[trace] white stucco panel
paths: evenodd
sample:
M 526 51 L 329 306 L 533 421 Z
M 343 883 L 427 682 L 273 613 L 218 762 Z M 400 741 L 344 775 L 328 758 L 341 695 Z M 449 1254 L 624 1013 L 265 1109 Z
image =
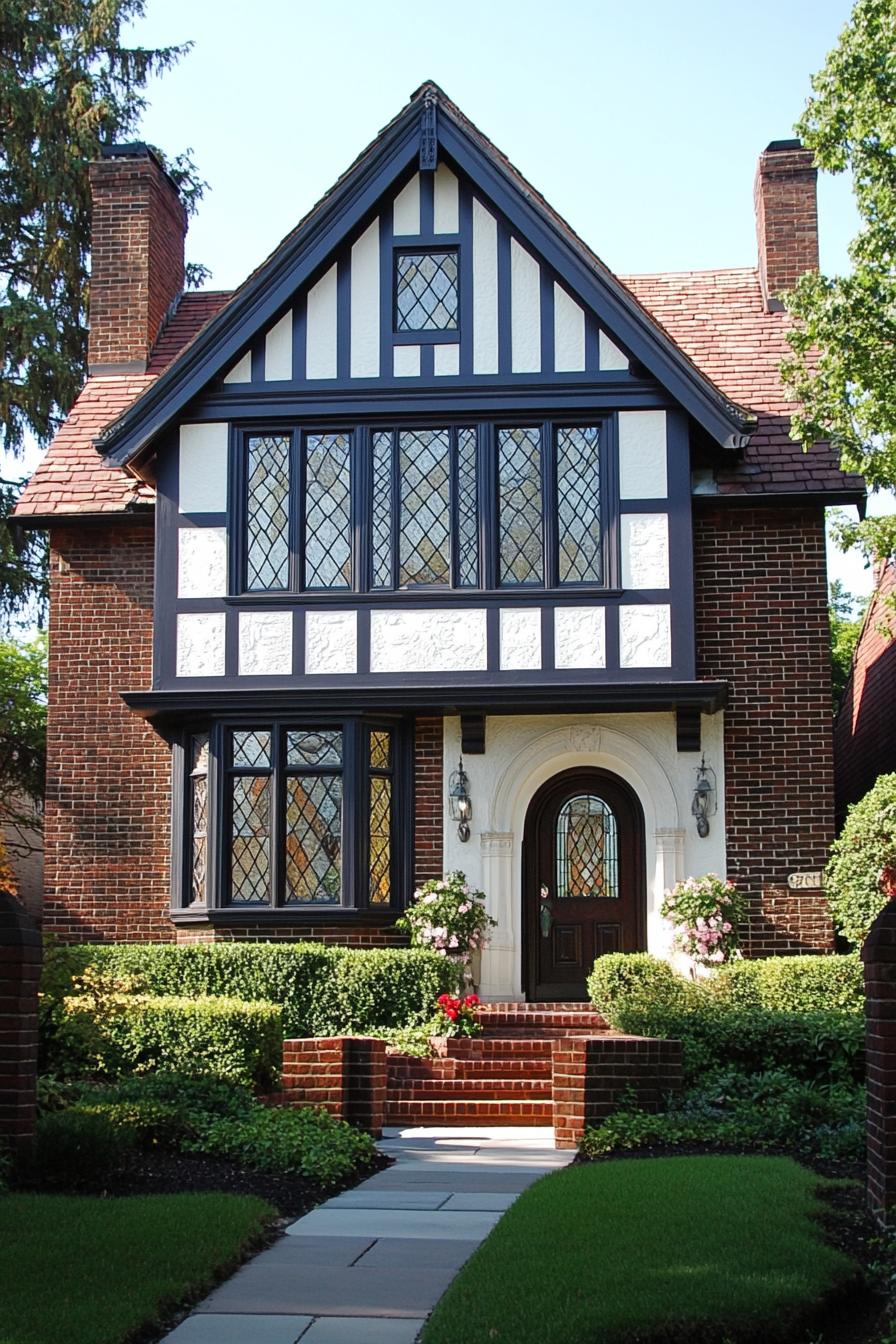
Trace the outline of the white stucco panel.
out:
M 420 181 L 419 174 L 415 174 L 396 197 L 393 206 L 393 233 L 397 236 L 405 236 L 418 235 L 420 231 Z
M 512 608 L 500 610 L 500 666 L 502 670 L 540 669 L 542 664 L 541 637 L 541 610 L 537 608 Z
M 225 612 L 216 613 L 180 613 L 177 618 L 176 676 L 181 677 L 212 677 L 223 676 L 225 672 Z
M 629 367 L 629 361 L 627 357 L 602 329 L 599 333 L 599 366 L 601 371 L 614 370 L 622 370 L 627 371 Z
M 286 381 L 292 379 L 293 343 L 293 314 L 291 309 L 267 332 L 265 339 L 265 381 Z
M 227 536 L 225 528 L 203 528 L 183 527 L 178 530 L 178 584 L 177 593 L 179 598 L 200 598 L 225 596 L 227 589 Z
M 446 343 L 433 345 L 434 365 L 434 375 L 439 376 L 456 376 L 459 372 L 459 344 Z
M 554 664 L 557 669 L 592 669 L 606 667 L 605 638 L 605 611 L 603 607 L 589 606 L 585 607 L 556 607 L 554 615 L 554 629 L 555 649 Z
M 228 447 L 229 426 L 225 421 L 201 424 L 183 424 L 179 433 L 179 510 L 181 514 L 204 513 L 224 513 L 227 508 Z
M 417 344 L 409 345 L 395 345 L 393 355 L 393 371 L 395 377 L 419 377 L 421 370 L 421 347 Z
M 669 587 L 669 542 L 668 519 L 666 513 L 642 514 L 624 514 L 620 515 L 621 531 L 622 585 L 624 589 L 663 589 Z
M 224 384 L 251 383 L 251 351 L 247 351 L 237 363 L 233 365 L 223 379 Z
M 579 304 L 575 302 L 563 287 L 554 282 L 553 290 L 554 300 L 554 367 L 557 372 L 585 371 L 585 313 Z
M 307 610 L 305 616 L 305 674 L 354 674 L 357 669 L 357 613 L 353 611 L 327 611 Z
M 497 286 L 497 222 L 495 217 L 474 197 L 472 211 L 473 221 L 473 358 L 474 374 L 498 373 L 498 309 Z
M 653 499 L 666 498 L 668 493 L 666 460 L 667 452 L 666 412 L 659 410 L 619 412 L 620 499 Z
M 306 377 L 310 379 L 336 378 L 337 374 L 337 264 L 334 263 L 322 278 L 309 290 L 307 298 L 306 347 Z
M 511 363 L 513 373 L 541 371 L 541 335 L 540 268 L 537 262 L 513 237 L 511 243 Z
M 482 609 L 452 609 L 454 610 L 375 611 L 371 612 L 371 671 L 378 673 L 479 671 L 487 669 L 487 634 L 486 611 Z
M 619 607 L 620 637 L 620 667 L 625 668 L 664 668 L 672 665 L 670 606 L 665 604 L 644 604 L 640 605 L 624 605 Z
M 458 232 L 459 226 L 458 181 L 455 175 L 444 163 L 439 163 L 434 178 L 434 232 L 438 234 L 444 233 L 453 234 Z
M 293 669 L 292 645 L 293 621 L 291 612 L 268 611 L 250 612 L 242 611 L 239 616 L 239 674 L 247 676 L 290 676 Z
M 378 377 L 380 370 L 380 261 L 379 220 L 375 218 L 351 249 L 351 302 L 350 335 L 351 344 L 350 369 L 352 377 Z

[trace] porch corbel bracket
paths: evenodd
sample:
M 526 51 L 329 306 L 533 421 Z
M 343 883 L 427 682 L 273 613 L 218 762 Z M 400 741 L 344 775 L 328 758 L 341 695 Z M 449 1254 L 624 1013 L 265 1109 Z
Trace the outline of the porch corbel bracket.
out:
M 477 755 L 485 753 L 485 716 L 480 714 L 461 715 L 461 727 L 462 751 L 464 755 Z
M 676 721 L 677 751 L 682 752 L 699 752 L 701 748 L 701 713 L 699 707 L 679 705 L 676 710 Z

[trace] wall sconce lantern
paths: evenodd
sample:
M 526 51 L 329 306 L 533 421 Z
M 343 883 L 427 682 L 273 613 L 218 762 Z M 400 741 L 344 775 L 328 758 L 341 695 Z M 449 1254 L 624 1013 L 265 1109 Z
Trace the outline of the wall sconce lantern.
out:
M 469 780 L 463 766 L 463 759 L 461 755 L 457 770 L 450 775 L 448 796 L 449 814 L 452 820 L 458 822 L 458 837 L 463 842 L 468 841 L 470 836 L 470 821 L 472 817 L 472 806 L 469 790 Z
M 710 832 L 709 817 L 715 814 L 717 808 L 716 779 L 714 771 L 705 765 L 705 757 L 701 757 L 701 763 L 696 772 L 696 783 L 691 807 L 691 811 L 696 821 L 697 834 L 702 838 L 706 838 Z

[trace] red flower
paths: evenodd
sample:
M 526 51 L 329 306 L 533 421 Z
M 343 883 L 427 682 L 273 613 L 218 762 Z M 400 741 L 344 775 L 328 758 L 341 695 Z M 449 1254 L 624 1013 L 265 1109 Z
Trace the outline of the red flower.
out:
M 479 997 L 474 994 L 469 994 L 464 1000 L 464 1007 L 476 1007 L 480 1002 Z

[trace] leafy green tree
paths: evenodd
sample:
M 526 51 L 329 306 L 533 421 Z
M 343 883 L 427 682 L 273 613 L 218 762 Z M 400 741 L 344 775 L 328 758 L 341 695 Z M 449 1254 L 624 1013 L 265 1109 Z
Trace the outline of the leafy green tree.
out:
M 190 44 L 151 49 L 123 45 L 122 27 L 144 13 L 146 0 L 0 0 L 0 449 L 18 455 L 28 434 L 44 446 L 77 395 L 85 374 L 90 216 L 89 164 L 104 143 L 133 138 L 146 103 L 144 91 L 150 79 L 171 68 L 189 49 Z M 42 593 L 42 559 L 34 545 L 18 551 L 3 523 L 16 496 L 16 483 L 6 480 L 0 490 L 0 606 L 15 607 L 25 594 L 39 598 Z M 187 151 L 167 164 L 189 209 L 195 208 L 204 188 Z M 199 280 L 205 272 L 194 267 L 190 279 Z
M 832 846 L 825 874 L 825 892 L 834 922 L 846 938 L 858 946 L 863 942 L 874 919 L 890 898 L 896 896 L 896 774 L 880 775 L 874 786 L 859 802 L 850 807 L 841 833 Z
M 30 826 L 39 825 L 39 813 L 34 803 L 42 798 L 44 789 L 47 680 L 47 636 L 42 633 L 28 641 L 0 640 L 0 819 Z
M 813 94 L 796 129 L 822 169 L 835 173 L 850 172 L 862 227 L 849 248 L 853 271 L 843 278 L 810 273 L 801 278 L 786 302 L 797 324 L 790 338 L 794 353 L 781 368 L 786 382 L 803 408 L 793 418 L 792 435 L 804 444 L 828 438 L 838 447 L 844 468 L 863 473 L 872 490 L 896 486 L 896 3 L 892 0 L 857 0 L 847 23 L 821 71 L 812 80 Z M 843 546 L 858 542 L 869 555 L 885 556 L 896 552 L 896 514 L 857 523 L 839 522 L 838 533 Z
M 841 580 L 832 580 L 829 586 L 829 605 L 828 609 L 831 641 L 832 684 L 834 708 L 838 707 L 851 671 L 853 657 L 863 623 L 869 599 L 861 599 L 845 591 Z

